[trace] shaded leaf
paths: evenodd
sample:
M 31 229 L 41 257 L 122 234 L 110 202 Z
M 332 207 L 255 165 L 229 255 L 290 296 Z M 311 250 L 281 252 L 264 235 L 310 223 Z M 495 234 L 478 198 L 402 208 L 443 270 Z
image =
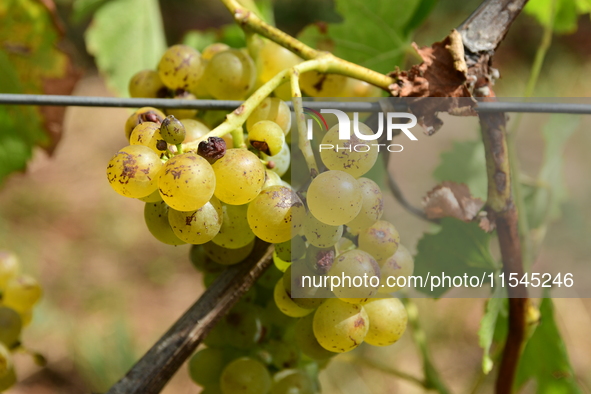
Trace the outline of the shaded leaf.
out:
M 128 95 L 127 89 L 129 80 L 137 72 L 144 69 L 155 69 L 161 56 L 165 50 L 166 46 L 160 10 L 157 0 L 112 0 L 100 7 L 94 16 L 93 21 L 86 33 L 86 42 L 89 52 L 94 55 L 99 69 L 106 77 L 109 86 L 120 95 Z
M 362 0 L 335 0 L 335 9 L 343 18 L 343 23 L 317 24 L 306 27 L 297 37 L 307 44 L 320 49 L 331 50 L 335 55 L 373 70 L 384 73 L 393 70 L 396 66 L 401 64 L 409 44 L 409 35 L 412 29 L 422 21 L 416 13 L 425 1 L 415 0 L 373 0 L 369 2 Z M 430 6 L 425 8 L 430 11 Z
M 467 222 L 474 219 L 484 204 L 483 200 L 472 196 L 469 189 L 466 185 L 448 181 L 445 181 L 428 192 L 423 201 L 426 214 L 428 218 L 437 219 L 447 217 L 452 217 Z
M 99 8 L 108 2 L 114 0 L 75 0 L 73 4 L 73 19 L 75 22 L 79 22 L 95 13 Z
M 520 361 L 516 378 L 516 386 L 521 387 L 530 379 L 536 380 L 537 384 L 536 394 L 575 394 L 581 392 L 577 385 L 573 370 L 570 364 L 565 344 L 555 321 L 553 300 L 549 298 L 543 298 L 540 308 L 541 318 L 540 323 L 527 343 Z
M 496 269 L 496 263 L 490 252 L 489 246 L 492 235 L 485 232 L 475 223 L 467 223 L 451 218 L 443 218 L 441 222 L 441 230 L 434 234 L 425 234 L 419 241 L 417 247 L 417 253 L 415 257 L 415 274 L 425 278 L 437 275 L 441 277 L 443 273 L 448 276 L 454 276 L 475 275 L 481 277 L 490 273 Z M 433 289 L 427 288 L 418 288 L 417 290 L 434 297 L 441 297 L 449 288 L 447 281 L 444 285 Z
M 561 213 L 561 206 L 567 198 L 567 192 L 564 181 L 564 150 L 569 138 L 577 129 L 581 120 L 579 116 L 563 114 L 552 115 L 547 123 L 543 126 L 542 133 L 545 142 L 544 155 L 544 161 L 538 176 L 538 187 L 532 190 L 525 200 L 528 213 L 528 220 L 531 228 L 537 228 L 559 217 Z
M 530 0 L 524 8 L 524 12 L 535 17 L 540 24 L 545 27 L 549 27 L 552 21 L 553 6 L 555 12 L 553 28 L 555 32 L 564 34 L 574 32 L 577 28 L 579 15 L 587 13 L 591 11 L 591 3 L 586 0 Z
M 454 141 L 451 149 L 442 153 L 440 163 L 433 173 L 434 178 L 439 181 L 451 181 L 466 184 L 469 188 L 472 195 L 478 198 L 486 199 L 487 195 L 487 185 L 486 164 L 483 144 L 481 140 L 473 141 Z
M 488 374 L 492 369 L 494 365 L 493 361 L 490 355 L 491 348 L 495 340 L 495 332 L 497 332 L 498 322 L 504 322 L 503 316 L 506 318 L 507 313 L 507 302 L 505 290 L 500 286 L 496 286 L 493 296 L 487 301 L 485 313 L 481 320 L 478 334 L 480 347 L 484 350 L 482 362 L 482 369 L 485 374 Z

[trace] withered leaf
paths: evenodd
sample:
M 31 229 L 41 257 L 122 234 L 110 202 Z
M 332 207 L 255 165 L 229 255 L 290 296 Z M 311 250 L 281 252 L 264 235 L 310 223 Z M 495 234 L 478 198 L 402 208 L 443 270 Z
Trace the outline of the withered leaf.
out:
M 472 196 L 468 187 L 464 184 L 460 184 L 453 182 L 445 181 L 431 190 L 423 200 L 424 209 L 427 217 L 434 219 L 438 219 L 446 217 L 453 217 L 466 222 L 472 221 L 478 214 L 485 202 L 480 199 Z

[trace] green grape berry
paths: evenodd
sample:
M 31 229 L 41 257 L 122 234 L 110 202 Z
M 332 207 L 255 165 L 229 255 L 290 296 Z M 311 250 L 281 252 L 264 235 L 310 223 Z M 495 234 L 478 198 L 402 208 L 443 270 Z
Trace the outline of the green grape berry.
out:
M 360 185 L 353 176 L 343 171 L 332 170 L 320 174 L 312 181 L 308 189 L 307 196 L 308 206 L 311 213 L 320 221 L 329 225 L 338 226 L 349 222 L 355 218 L 360 211 L 362 206 L 362 193 Z
M 159 125 L 153 122 L 144 122 L 135 127 L 130 136 L 129 140 L 131 145 L 141 145 L 146 146 L 153 150 L 155 153 L 160 154 L 167 149 L 167 145 L 161 134 L 160 127 Z
M 198 51 L 186 45 L 174 45 L 167 49 L 163 55 L 158 65 L 158 72 L 161 80 L 168 88 L 174 90 L 181 89 L 190 91 L 195 87 L 200 77 L 203 72 L 201 56 Z
M 23 324 L 20 316 L 18 312 L 10 308 L 1 305 L 0 310 L 0 340 L 3 344 L 9 348 L 17 342 L 18 342 L 21 332 Z
M 273 97 L 267 97 L 257 106 L 248 118 L 246 123 L 246 127 L 249 132 L 251 131 L 253 126 L 260 121 L 266 120 L 275 122 L 282 130 L 285 135 L 286 135 L 290 132 L 292 123 L 291 112 L 287 104 L 279 98 Z
M 353 232 L 357 233 L 369 227 L 376 222 L 382 217 L 384 208 L 383 205 L 383 196 L 380 188 L 373 180 L 366 178 L 359 178 L 357 180 L 361 188 L 362 198 L 362 206 L 357 216 L 351 221 L 347 223 L 347 227 Z
M 168 219 L 175 235 L 184 242 L 192 244 L 203 244 L 212 240 L 218 232 L 221 226 L 222 218 L 222 213 L 221 204 L 215 197 L 198 209 L 193 211 L 183 212 L 172 209 L 169 209 Z
M 408 319 L 406 310 L 401 301 L 397 298 L 378 298 L 370 301 L 364 305 L 369 321 L 369 328 L 365 340 L 368 344 L 376 346 L 388 346 L 398 341 L 404 333 L 406 328 Z
M 146 203 L 144 209 L 144 217 L 146 225 L 150 233 L 159 241 L 169 245 L 181 245 L 187 243 L 177 237 L 170 224 L 168 219 L 169 209 L 168 205 L 163 201 L 152 203 Z
M 227 150 L 222 158 L 217 160 L 212 166 L 217 180 L 215 187 L 215 194 L 223 203 L 234 205 L 240 205 L 248 203 L 255 199 L 261 191 L 265 181 L 265 170 L 264 166 L 256 155 L 245 149 L 240 149 L 236 148 Z
M 248 54 L 236 49 L 232 49 L 216 53 L 209 61 L 206 67 L 203 79 L 207 90 L 214 98 L 226 100 L 238 100 L 246 98 L 254 86 L 256 74 L 255 64 Z
M 189 361 L 188 366 L 191 379 L 196 383 L 202 386 L 213 386 L 218 384 L 223 370 L 226 364 L 223 350 L 218 348 L 204 348 L 194 354 Z
M 168 115 L 162 122 L 160 129 L 160 133 L 163 139 L 168 143 L 174 145 L 180 144 L 185 140 L 186 136 L 186 132 L 185 127 L 181 121 L 180 121 L 172 115 Z
M 165 97 L 167 93 L 167 89 L 160 77 L 158 72 L 153 70 L 142 70 L 134 75 L 130 80 L 128 88 L 130 96 L 136 98 L 161 98 Z
M 3 294 L 3 304 L 7 307 L 11 308 L 20 313 L 24 313 L 27 312 L 38 302 L 42 295 L 42 290 L 38 281 L 34 278 L 28 275 L 20 275 L 10 280 L 7 284 Z
M 222 373 L 220 381 L 220 386 L 222 390 L 223 394 L 259 394 L 266 393 L 270 390 L 271 384 L 271 378 L 267 369 L 263 364 L 256 360 L 251 358 L 243 357 L 235 360 L 228 364 Z
M 280 152 L 283 147 L 285 141 L 285 137 L 282 128 L 276 123 L 269 120 L 262 120 L 251 126 L 248 136 L 248 141 L 253 147 L 269 156 L 274 156 Z
M 320 345 L 327 350 L 338 353 L 350 351 L 360 345 L 363 341 L 369 329 L 369 318 L 363 306 L 349 303 L 336 299 L 328 299 L 315 311 L 313 322 L 313 328 L 314 334 Z
M 159 157 L 153 150 L 146 146 L 140 145 L 130 145 L 120 150 L 109 162 L 107 168 L 107 178 L 112 188 L 118 193 L 127 197 L 138 198 L 145 197 L 153 193 L 158 188 L 157 178 L 159 173 L 162 168 L 162 163 Z
M 371 254 L 376 260 L 380 261 L 393 255 L 397 250 L 400 243 L 400 236 L 393 224 L 383 220 L 379 220 L 369 227 L 359 233 L 359 248 Z
M 251 242 L 240 248 L 226 248 L 218 245 L 212 241 L 205 244 L 204 248 L 206 255 L 218 264 L 227 265 L 231 265 L 239 263 L 248 257 L 254 248 L 254 238 Z
M 414 260 L 407 248 L 400 244 L 396 252 L 391 256 L 384 260 L 377 262 L 380 264 L 381 280 L 381 287 L 377 290 L 381 293 L 389 293 L 402 289 L 398 284 L 398 280 L 403 277 L 407 278 L 413 274 L 414 268 Z M 396 279 L 396 284 L 390 279 L 390 283 L 388 283 L 388 278 L 394 278 Z

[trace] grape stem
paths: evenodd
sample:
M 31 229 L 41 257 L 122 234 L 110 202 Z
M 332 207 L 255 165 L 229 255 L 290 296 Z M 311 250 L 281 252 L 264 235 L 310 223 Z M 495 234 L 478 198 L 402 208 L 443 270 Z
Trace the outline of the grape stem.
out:
M 238 25 L 244 28 L 247 28 L 271 40 L 307 60 L 317 59 L 328 55 L 332 58 L 325 70 L 317 70 L 343 75 L 364 81 L 388 91 L 388 87 L 392 84 L 396 82 L 393 78 L 339 58 L 326 52 L 316 50 L 308 46 L 295 38 L 280 30 L 266 23 L 262 20 L 253 12 L 239 4 L 237 0 L 220 0 L 232 14 Z
M 303 111 L 303 107 L 302 96 L 299 84 L 299 73 L 295 66 L 291 73 L 291 86 L 293 107 L 295 113 L 299 138 L 298 145 L 305 159 L 312 179 L 314 179 L 319 173 L 318 167 L 313 152 L 310 141 L 307 136 L 306 120 Z

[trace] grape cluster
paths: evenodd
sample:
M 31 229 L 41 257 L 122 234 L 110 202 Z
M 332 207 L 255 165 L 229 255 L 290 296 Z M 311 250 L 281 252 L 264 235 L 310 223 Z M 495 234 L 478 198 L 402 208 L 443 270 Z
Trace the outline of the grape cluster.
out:
M 40 285 L 36 279 L 28 275 L 20 273 L 21 269 L 19 260 L 16 255 L 10 252 L 0 250 L 0 289 L 1 293 L 0 312 L 0 391 L 6 390 L 16 382 L 16 376 L 11 354 L 22 348 L 20 340 L 22 330 L 31 322 L 33 309 L 42 296 L 42 291 Z M 35 355 L 37 361 L 42 361 L 40 355 Z
M 318 373 L 334 355 L 354 349 L 363 342 L 378 346 L 387 346 L 397 341 L 405 331 L 407 318 L 402 302 L 388 294 L 400 288 L 386 283 L 386 277 L 410 276 L 414 265 L 411 254 L 401 245 L 397 228 L 383 219 L 383 195 L 375 181 L 362 177 L 376 165 L 378 151 L 371 149 L 365 152 L 343 149 L 336 125 L 325 133 L 322 144 L 334 146 L 334 150 L 323 149 L 319 156 L 323 171 L 296 192 L 289 183 L 291 159 L 290 147 L 292 115 L 284 100 L 289 98 L 289 85 L 280 86 L 250 114 L 245 124 L 246 134 L 240 129 L 218 138 L 207 133 L 224 119 L 214 114 L 183 110 L 163 112 L 155 108 L 141 108 L 131 115 L 125 125 L 125 135 L 129 143 L 108 162 L 107 177 L 113 189 L 121 195 L 145 202 L 144 217 L 148 229 L 157 240 L 170 245 L 191 244 L 191 261 L 203 275 L 205 286 L 211 285 L 226 266 L 239 263 L 249 256 L 257 239 L 274 244 L 273 264 L 243 298 L 216 326 L 205 340 L 207 347 L 197 352 L 189 362 L 189 372 L 194 381 L 205 388 L 204 393 L 257 394 L 319 393 Z M 299 57 L 271 42 L 264 42 L 254 60 L 245 49 L 233 49 L 221 43 L 214 44 L 199 52 L 187 46 L 175 45 L 165 52 L 156 70 L 141 71 L 132 78 L 129 89 L 133 97 L 154 97 L 244 99 L 258 86 L 268 81 L 280 71 L 302 61 Z M 375 87 L 344 76 L 312 72 L 301 74 L 302 91 L 313 97 L 366 97 L 380 95 Z M 313 277 L 314 281 L 333 276 L 373 277 L 378 282 L 358 287 L 342 284 L 329 289 L 328 285 L 304 286 L 304 276 Z M 360 125 L 360 133 L 373 134 L 367 126 Z M 348 145 L 358 138 L 352 133 Z

